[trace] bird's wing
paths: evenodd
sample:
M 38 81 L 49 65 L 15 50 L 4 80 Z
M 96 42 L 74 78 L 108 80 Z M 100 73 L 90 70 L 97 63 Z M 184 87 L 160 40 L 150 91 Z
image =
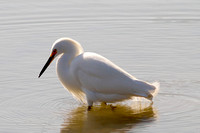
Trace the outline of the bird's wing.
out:
M 137 80 L 137 79 L 126 72 L 107 59 L 97 54 L 91 53 L 86 53 L 82 54 L 79 60 L 79 63 L 78 68 L 76 72 L 78 76 L 77 78 L 82 86 L 83 87 L 90 90 L 90 91 L 102 93 L 107 94 L 114 94 L 112 93 L 126 95 L 147 96 L 149 92 L 149 89 L 152 89 L 151 85 L 145 82 Z

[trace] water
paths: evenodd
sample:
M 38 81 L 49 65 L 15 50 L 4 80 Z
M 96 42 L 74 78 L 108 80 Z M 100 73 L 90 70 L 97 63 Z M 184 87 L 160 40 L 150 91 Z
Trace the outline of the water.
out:
M 89 132 L 164 132 L 192 132 L 196 133 L 200 132 L 199 123 L 200 125 L 200 68 L 200 0 L 158 0 L 127 1 L 115 0 L 108 1 L 104 0 L 99 1 L 85 0 L 84 2 L 76 0 L 60 1 L 41 1 L 37 0 L 31 1 L 18 0 L 14 3 L 8 0 L 6 1 L 2 0 L 0 3 L 0 35 L 1 45 L 0 59 L 1 63 L 0 72 L 0 132 L 8 133 L 17 132 L 21 133 L 26 132 Z M 113 111 L 108 107 L 100 106 L 96 105 L 91 113 L 86 111 L 86 106 L 78 102 L 62 87 L 57 78 L 55 70 L 55 60 L 40 79 L 36 78 L 49 56 L 49 51 L 53 42 L 60 37 L 70 37 L 80 42 L 86 51 L 92 51 L 100 54 L 106 57 L 136 77 L 150 82 L 155 81 L 159 81 L 161 85 L 160 93 L 154 100 L 154 104 L 151 106 L 144 105 L 130 101 L 116 104 L 117 109 Z

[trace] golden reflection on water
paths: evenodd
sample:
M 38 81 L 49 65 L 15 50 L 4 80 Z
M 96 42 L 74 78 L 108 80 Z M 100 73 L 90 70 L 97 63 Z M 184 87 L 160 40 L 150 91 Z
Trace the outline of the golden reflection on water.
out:
M 68 117 L 62 125 L 61 132 L 62 133 L 79 133 L 77 132 L 84 133 L 102 132 L 106 133 L 119 131 L 120 132 L 124 132 L 128 131 L 138 124 L 141 123 L 148 123 L 154 121 L 156 118 L 156 112 L 154 108 L 150 105 L 147 107 L 143 107 L 139 105 L 132 107 L 125 105 L 120 105 L 118 104 L 114 110 L 109 106 L 94 106 L 91 111 L 87 111 L 85 106 L 79 107 L 71 112 L 67 117 Z

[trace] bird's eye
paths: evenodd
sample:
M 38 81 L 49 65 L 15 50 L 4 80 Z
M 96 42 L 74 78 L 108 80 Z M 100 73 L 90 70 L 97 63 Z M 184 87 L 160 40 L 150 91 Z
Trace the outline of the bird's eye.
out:
M 53 52 L 55 55 L 57 53 L 57 49 L 54 49 Z
M 54 49 L 52 53 L 51 52 L 51 56 L 55 56 L 53 55 L 57 54 L 57 49 Z

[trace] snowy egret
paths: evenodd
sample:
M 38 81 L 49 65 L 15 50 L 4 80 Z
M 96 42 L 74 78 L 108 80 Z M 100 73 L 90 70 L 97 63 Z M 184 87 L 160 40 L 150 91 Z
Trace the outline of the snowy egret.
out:
M 152 100 L 153 96 L 158 92 L 159 88 L 159 83 L 155 82 L 151 84 L 137 79 L 104 57 L 95 53 L 88 52 L 84 52 L 82 46 L 76 41 L 69 38 L 63 38 L 56 40 L 52 47 L 50 57 L 41 71 L 38 77 L 40 77 L 55 57 L 59 56 L 56 67 L 57 67 L 57 74 L 63 86 L 77 99 L 83 102 L 88 104 L 88 109 L 92 109 L 91 108 L 94 102 L 100 102 L 109 103 L 121 101 L 135 97 L 143 97 L 147 99 Z

